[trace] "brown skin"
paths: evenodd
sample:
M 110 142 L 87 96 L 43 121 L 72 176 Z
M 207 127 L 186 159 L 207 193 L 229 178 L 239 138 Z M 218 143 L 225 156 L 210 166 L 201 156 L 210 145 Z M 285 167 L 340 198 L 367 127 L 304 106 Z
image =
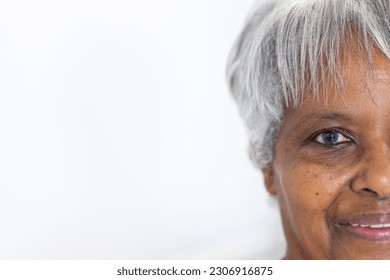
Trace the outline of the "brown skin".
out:
M 324 102 L 324 95 L 318 101 L 308 96 L 300 107 L 294 108 L 286 108 L 274 147 L 274 159 L 263 171 L 267 190 L 278 198 L 284 230 L 288 245 L 286 259 L 390 259 L 390 239 L 382 240 L 369 240 L 353 234 L 346 230 L 342 223 L 357 217 L 372 215 L 389 218 L 390 210 L 390 62 L 374 50 L 374 77 L 362 72 L 363 67 L 353 55 L 349 62 L 342 65 L 344 72 L 345 92 L 343 100 L 330 85 L 327 89 L 328 102 Z M 332 130 L 339 138 L 334 146 L 323 142 L 322 136 Z

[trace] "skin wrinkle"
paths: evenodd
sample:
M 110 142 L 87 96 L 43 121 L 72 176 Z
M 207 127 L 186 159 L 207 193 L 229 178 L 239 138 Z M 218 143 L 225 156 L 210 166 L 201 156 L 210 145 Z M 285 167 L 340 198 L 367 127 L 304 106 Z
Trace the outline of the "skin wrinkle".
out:
M 277 196 L 280 206 L 283 225 L 288 246 L 285 259 L 390 259 L 390 240 L 367 240 L 348 231 L 341 225 L 341 221 L 349 221 L 361 216 L 378 215 L 385 217 L 390 214 L 390 124 L 389 120 L 390 104 L 389 92 L 390 86 L 390 62 L 374 49 L 373 54 L 373 68 L 376 76 L 368 75 L 362 76 L 361 65 L 358 59 L 351 54 L 348 63 L 344 63 L 345 94 L 341 97 L 337 97 L 337 93 L 330 84 L 326 92 L 333 102 L 328 103 L 325 98 L 316 99 L 307 97 L 301 106 L 286 108 L 274 146 L 274 156 L 270 164 L 263 169 L 266 185 L 269 192 Z M 318 132 L 335 128 L 347 138 L 351 140 L 333 148 L 307 139 Z

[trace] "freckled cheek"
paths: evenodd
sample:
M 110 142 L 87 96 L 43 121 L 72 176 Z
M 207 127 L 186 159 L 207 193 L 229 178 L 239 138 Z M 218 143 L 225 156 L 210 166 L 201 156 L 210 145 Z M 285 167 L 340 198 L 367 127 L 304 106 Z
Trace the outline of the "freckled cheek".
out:
M 281 184 L 279 184 L 279 188 L 284 188 L 280 190 L 286 197 L 289 205 L 297 210 L 309 211 L 315 211 L 317 210 L 323 212 L 331 203 L 335 198 L 340 189 L 345 185 L 345 180 L 344 176 L 338 176 L 333 172 L 315 165 L 300 164 L 296 163 L 290 167 L 285 169 L 280 175 Z

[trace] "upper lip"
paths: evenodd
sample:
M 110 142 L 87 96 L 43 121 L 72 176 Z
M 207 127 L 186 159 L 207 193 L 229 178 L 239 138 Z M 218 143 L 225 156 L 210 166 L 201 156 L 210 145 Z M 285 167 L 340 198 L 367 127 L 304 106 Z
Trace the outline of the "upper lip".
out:
M 339 219 L 337 223 L 341 225 L 355 225 L 357 224 L 362 225 L 366 225 L 370 226 L 373 225 L 390 224 L 390 213 L 371 213 L 369 214 L 362 214 L 344 218 L 340 219 Z

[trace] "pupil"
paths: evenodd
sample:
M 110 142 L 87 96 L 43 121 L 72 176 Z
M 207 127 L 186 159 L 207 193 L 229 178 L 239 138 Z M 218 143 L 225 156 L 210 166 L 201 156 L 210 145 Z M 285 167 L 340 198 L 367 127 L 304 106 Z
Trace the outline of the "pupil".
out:
M 324 132 L 322 135 L 322 140 L 323 140 L 325 144 L 335 144 L 337 142 L 338 138 L 338 132 L 334 131 L 330 131 L 328 132 Z

